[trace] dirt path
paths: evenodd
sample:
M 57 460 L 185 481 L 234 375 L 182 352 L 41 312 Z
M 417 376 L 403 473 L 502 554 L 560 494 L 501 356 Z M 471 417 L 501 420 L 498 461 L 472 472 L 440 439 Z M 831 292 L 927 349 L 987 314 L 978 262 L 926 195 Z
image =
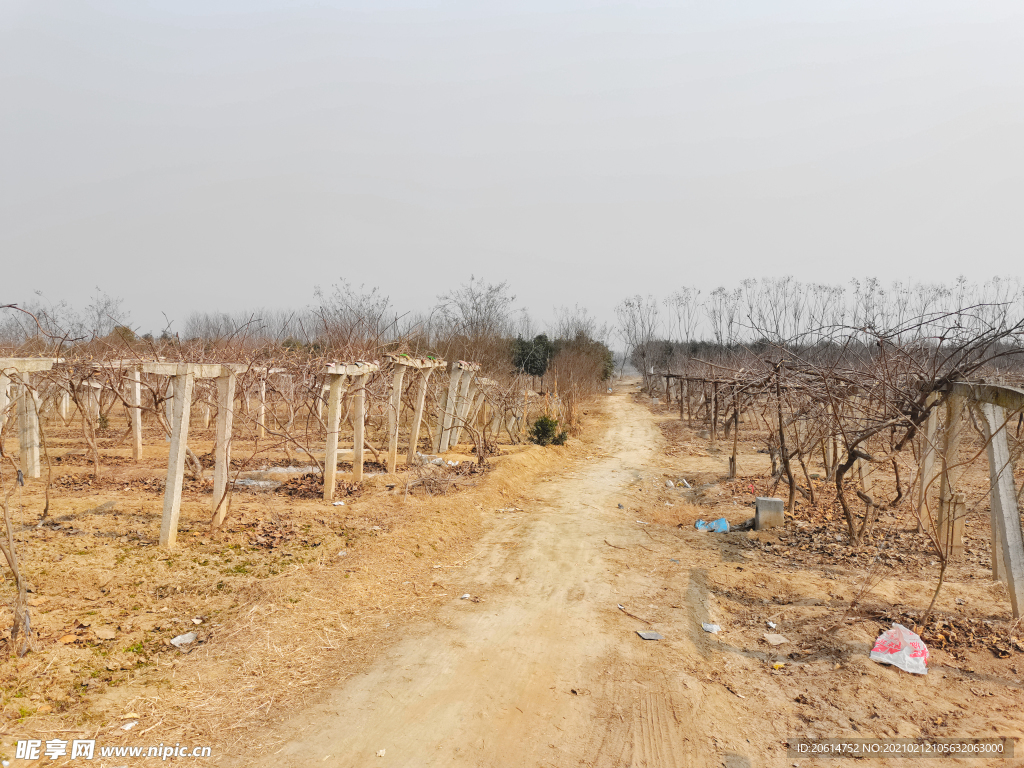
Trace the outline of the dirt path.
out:
M 664 768 L 722 763 L 706 732 L 713 711 L 697 678 L 675 671 L 670 680 L 658 658 L 670 646 L 701 641 L 691 633 L 659 642 L 643 641 L 635 633 L 648 625 L 619 611 L 618 603 L 642 618 L 651 590 L 663 589 L 659 579 L 629 566 L 622 553 L 652 542 L 641 525 L 619 506 L 663 442 L 650 413 L 619 392 L 603 401 L 609 416 L 600 451 L 582 467 L 541 484 L 525 511 L 504 516 L 482 543 L 475 558 L 458 577 L 458 584 L 481 602 L 456 598 L 431 625 L 418 628 L 371 668 L 340 685 L 316 710 L 298 713 L 285 726 L 298 735 L 284 749 L 261 764 L 279 766 L 429 766 L 656 765 Z M 680 620 L 693 624 L 701 611 L 699 590 L 681 593 Z

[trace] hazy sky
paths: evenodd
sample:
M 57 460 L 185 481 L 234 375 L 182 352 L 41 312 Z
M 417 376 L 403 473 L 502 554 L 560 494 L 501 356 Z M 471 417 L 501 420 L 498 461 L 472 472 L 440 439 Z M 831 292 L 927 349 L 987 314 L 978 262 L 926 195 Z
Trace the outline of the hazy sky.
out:
M 627 293 L 667 293 L 684 283 L 708 289 L 750 276 L 793 274 L 804 279 L 840 282 L 854 276 L 951 278 L 960 273 L 1020 275 L 1024 205 L 1024 3 L 993 1 L 621 2 L 558 0 L 503 2 L 361 2 L 0 0 L 0 304 L 44 295 L 84 305 L 95 286 L 122 297 L 141 331 L 162 328 L 161 311 L 180 321 L 193 309 L 232 311 L 255 306 L 300 307 L 338 278 L 382 287 L 400 308 L 421 309 L 472 272 L 489 281 L 508 280 L 521 301 L 543 319 L 555 304 L 584 303 L 604 318 Z

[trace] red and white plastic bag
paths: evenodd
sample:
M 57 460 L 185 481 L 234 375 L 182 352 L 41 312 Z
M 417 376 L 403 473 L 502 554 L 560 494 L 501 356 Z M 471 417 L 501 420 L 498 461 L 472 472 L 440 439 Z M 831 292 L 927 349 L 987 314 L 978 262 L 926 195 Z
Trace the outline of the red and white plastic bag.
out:
M 877 638 L 870 654 L 870 659 L 880 663 L 893 665 L 907 672 L 917 674 L 927 674 L 928 649 L 919 636 L 900 624 L 894 623 L 891 629 L 885 632 Z

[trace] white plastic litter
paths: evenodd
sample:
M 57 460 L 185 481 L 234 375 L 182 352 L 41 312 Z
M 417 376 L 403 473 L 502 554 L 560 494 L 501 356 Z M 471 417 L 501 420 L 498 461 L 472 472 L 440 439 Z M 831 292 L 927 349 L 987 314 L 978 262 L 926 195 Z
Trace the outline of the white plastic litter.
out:
M 880 663 L 893 665 L 907 672 L 915 674 L 927 674 L 928 648 L 919 636 L 900 624 L 894 623 L 891 629 L 885 632 L 877 638 L 870 654 L 870 659 Z
M 680 480 L 687 489 L 691 489 L 692 487 L 684 478 L 680 478 Z
M 461 595 L 460 599 L 467 600 L 465 599 L 470 599 L 471 595 L 468 593 Z
M 180 648 L 190 644 L 196 640 L 198 636 L 195 632 L 189 632 L 173 638 L 170 642 L 173 646 Z
M 778 626 L 775 622 L 769 621 L 768 620 L 767 625 L 770 629 L 774 629 Z
M 346 502 L 342 501 L 338 501 L 331 504 L 334 506 L 344 506 Z
M 138 725 L 138 721 L 131 721 L 121 726 L 121 730 L 128 731 Z
M 702 627 L 704 631 L 713 634 L 717 634 L 721 629 L 720 625 L 714 624 L 702 623 Z

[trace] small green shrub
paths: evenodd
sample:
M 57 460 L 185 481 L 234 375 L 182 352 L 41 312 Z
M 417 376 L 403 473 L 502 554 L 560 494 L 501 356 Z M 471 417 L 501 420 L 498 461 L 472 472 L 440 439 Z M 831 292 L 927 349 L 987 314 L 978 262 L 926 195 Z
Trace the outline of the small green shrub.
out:
M 560 431 L 558 421 L 547 416 L 542 416 L 533 423 L 530 432 L 530 437 L 531 441 L 542 446 L 551 445 L 564 445 L 569 435 L 566 431 Z

